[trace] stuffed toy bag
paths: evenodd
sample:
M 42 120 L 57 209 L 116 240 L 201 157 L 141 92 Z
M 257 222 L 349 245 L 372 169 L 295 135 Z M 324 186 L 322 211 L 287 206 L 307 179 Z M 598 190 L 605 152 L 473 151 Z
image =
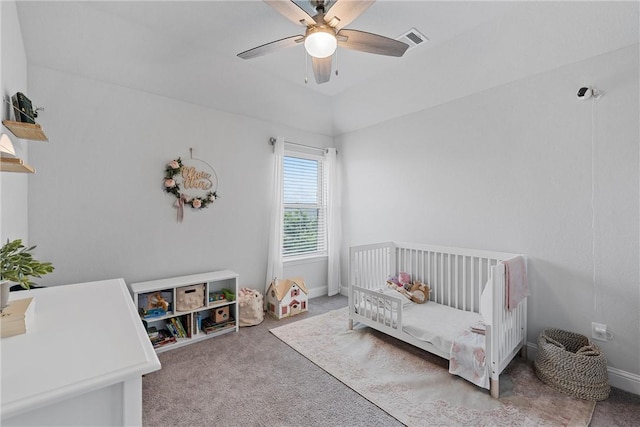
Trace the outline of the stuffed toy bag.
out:
M 255 290 L 246 288 L 242 288 L 239 292 L 238 302 L 239 306 L 239 327 L 251 326 L 259 324 L 264 320 L 263 301 L 263 295 L 259 292 Z

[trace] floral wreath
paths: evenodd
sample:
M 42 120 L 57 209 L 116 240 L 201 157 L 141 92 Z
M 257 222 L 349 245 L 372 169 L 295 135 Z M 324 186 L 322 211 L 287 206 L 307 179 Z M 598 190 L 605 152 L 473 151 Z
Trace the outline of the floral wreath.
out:
M 176 206 L 181 208 L 183 204 L 187 204 L 196 209 L 200 209 L 205 208 L 219 197 L 216 191 L 206 193 L 205 197 L 195 197 L 191 198 L 180 192 L 180 186 L 174 177 L 182 173 L 183 165 L 181 158 L 170 161 L 166 166 L 164 180 L 164 187 L 166 192 L 176 196 Z

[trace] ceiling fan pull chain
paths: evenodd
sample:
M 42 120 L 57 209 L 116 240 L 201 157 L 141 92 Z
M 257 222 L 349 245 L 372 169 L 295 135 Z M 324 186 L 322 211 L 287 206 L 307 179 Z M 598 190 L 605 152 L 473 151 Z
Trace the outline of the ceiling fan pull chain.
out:
M 335 55 L 335 75 L 338 76 L 338 51 L 336 48 Z
M 304 53 L 305 57 L 305 78 L 304 80 L 306 85 L 308 82 L 308 56 L 305 49 Z

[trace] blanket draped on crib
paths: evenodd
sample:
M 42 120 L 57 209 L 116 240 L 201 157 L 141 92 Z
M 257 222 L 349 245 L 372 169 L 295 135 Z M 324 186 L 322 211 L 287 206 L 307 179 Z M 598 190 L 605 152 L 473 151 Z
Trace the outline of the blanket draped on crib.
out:
M 470 330 L 465 330 L 452 342 L 451 353 L 449 365 L 449 372 L 456 375 L 460 376 L 478 386 L 488 389 L 490 389 L 489 372 L 485 356 L 485 335 L 480 333 L 473 332 Z
M 518 256 L 504 262 L 506 285 L 505 289 L 506 293 L 506 305 L 509 311 L 515 309 L 522 300 L 530 295 L 527 278 L 527 269 L 525 260 L 522 256 Z

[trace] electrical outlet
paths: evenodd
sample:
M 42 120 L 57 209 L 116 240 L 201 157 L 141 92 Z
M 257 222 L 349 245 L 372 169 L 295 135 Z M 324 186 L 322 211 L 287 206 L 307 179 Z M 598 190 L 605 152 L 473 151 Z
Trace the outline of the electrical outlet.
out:
M 608 331 L 607 326 L 608 325 L 599 323 L 593 322 L 592 323 L 592 338 L 599 341 L 608 341 Z

